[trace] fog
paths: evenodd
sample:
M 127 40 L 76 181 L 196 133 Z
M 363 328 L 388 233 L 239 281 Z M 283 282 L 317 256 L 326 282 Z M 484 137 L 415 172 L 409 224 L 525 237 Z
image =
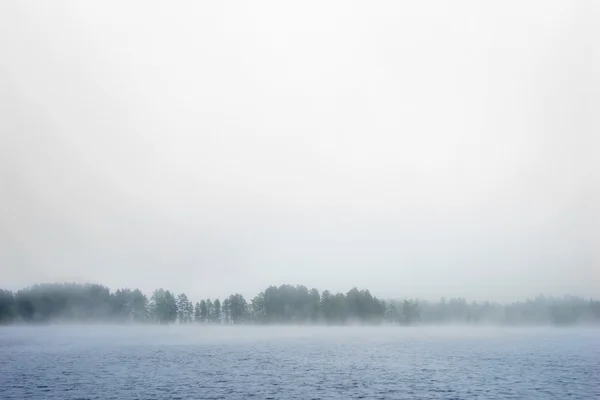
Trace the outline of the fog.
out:
M 544 294 L 590 297 L 600 294 L 600 129 L 597 110 L 600 105 L 598 2 L 589 1 L 417 2 L 302 2 L 294 5 L 271 1 L 225 3 L 113 1 L 102 2 L 7 0 L 0 2 L 0 287 L 13 290 L 41 282 L 96 282 L 113 288 L 136 287 L 148 294 L 160 286 L 196 299 L 241 293 L 249 298 L 270 285 L 297 284 L 345 292 L 358 285 L 379 297 L 437 299 L 443 296 L 503 301 Z
M 534 341 L 543 338 L 543 342 L 562 340 L 571 342 L 576 337 L 593 343 L 598 330 L 583 327 L 566 329 L 542 327 L 533 328 L 480 326 L 476 327 L 446 326 L 412 327 L 408 329 L 400 329 L 388 326 L 355 326 L 352 330 L 343 327 L 305 326 L 271 326 L 267 327 L 253 326 L 165 326 L 79 325 L 73 326 L 56 325 L 43 327 L 18 327 L 4 328 L 0 333 L 0 338 L 20 337 L 19 341 L 35 343 L 43 353 L 65 352 L 65 347 L 74 352 L 100 348 L 110 353 L 123 349 L 153 348 L 164 356 L 178 347 L 194 352 L 199 347 L 207 351 L 214 349 L 225 350 L 248 346 L 254 357 L 261 357 L 256 353 L 257 347 L 267 345 L 270 352 L 276 352 L 283 347 L 285 354 L 291 354 L 314 346 L 329 357 L 333 358 L 346 348 L 376 351 L 393 350 L 397 348 L 417 348 L 422 356 L 433 354 L 448 346 L 465 346 L 478 347 L 483 345 L 493 348 L 520 344 L 524 341 Z

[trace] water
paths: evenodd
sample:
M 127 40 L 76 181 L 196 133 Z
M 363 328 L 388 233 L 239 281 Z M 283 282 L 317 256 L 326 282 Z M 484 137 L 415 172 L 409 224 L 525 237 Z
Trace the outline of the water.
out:
M 600 399 L 600 331 L 592 329 L 429 328 L 369 327 L 306 328 L 282 327 L 164 327 L 51 326 L 0 328 L 0 399 L 274 399 L 560 399 Z

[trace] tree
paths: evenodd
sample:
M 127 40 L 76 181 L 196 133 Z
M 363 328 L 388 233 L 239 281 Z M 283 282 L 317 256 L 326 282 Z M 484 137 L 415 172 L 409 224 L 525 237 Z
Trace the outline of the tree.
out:
M 215 299 L 213 306 L 214 310 L 212 320 L 213 323 L 217 323 L 220 324 L 221 322 L 221 304 L 219 299 Z
M 420 319 L 420 315 L 418 303 L 416 301 L 404 300 L 403 304 L 402 313 L 402 319 L 404 324 L 409 325 L 419 321 Z
M 334 317 L 334 306 L 331 294 L 329 290 L 322 291 L 321 297 L 320 308 L 324 317 L 326 321 L 331 321 Z
M 229 297 L 229 310 L 231 322 L 234 324 L 239 324 L 243 322 L 247 314 L 247 304 L 245 298 L 240 294 L 236 294 Z
M 174 296 L 171 292 L 167 290 L 165 293 L 165 308 L 167 320 L 169 322 L 175 322 L 177 317 L 177 307 L 176 300 Z
M 341 323 L 345 323 L 347 319 L 347 313 L 346 298 L 343 293 L 338 293 L 333 297 L 334 305 L 334 321 Z
M 156 322 L 161 323 L 167 323 L 167 318 L 165 306 L 165 290 L 161 288 L 162 289 L 156 289 L 153 293 L 150 300 L 150 313 L 152 317 Z
M 129 290 L 125 289 L 121 290 L 119 288 L 116 292 L 111 295 L 111 311 L 113 318 L 121 320 L 127 320 L 129 316 Z
M 196 302 L 194 310 L 194 319 L 196 323 L 202 323 L 201 310 L 201 306 L 200 302 Z
M 208 322 L 208 310 L 207 303 L 205 300 L 201 300 L 200 303 L 200 322 L 203 323 L 203 324 Z
M 178 296 L 177 304 L 178 314 L 179 323 L 185 324 L 192 322 L 193 307 L 187 296 L 183 293 Z
M 6 324 L 11 323 L 14 319 L 16 314 L 15 303 L 15 299 L 14 295 L 11 291 L 5 290 L 0 289 L 0 324 Z
M 263 305 L 262 305 L 264 316 L 265 322 L 282 322 L 285 318 L 284 312 L 285 310 L 285 303 L 281 295 L 281 289 L 274 286 L 270 286 L 265 290 L 263 295 L 261 296 Z
M 145 321 L 148 317 L 148 299 L 139 289 L 135 289 L 131 294 L 131 316 L 133 321 L 137 322 L 141 322 Z
M 321 312 L 320 295 L 318 290 L 313 288 L 309 293 L 309 312 L 310 318 L 312 322 L 317 322 L 320 317 Z
M 180 324 L 185 323 L 185 308 L 187 301 L 187 296 L 183 293 L 182 293 L 177 296 L 177 317 L 178 321 Z
M 589 305 L 590 309 L 590 313 L 594 321 L 600 322 L 600 300 L 596 301 L 594 300 L 590 300 Z
M 185 309 L 186 319 L 187 323 L 192 323 L 194 320 L 194 307 L 192 302 L 188 300 L 185 305 Z
M 147 319 L 148 309 L 147 311 L 148 300 L 146 296 L 138 289 L 133 290 L 127 289 L 118 289 L 117 291 L 110 295 L 111 309 L 111 319 L 114 319 L 122 321 L 143 322 Z
M 211 300 L 209 299 L 206 300 L 207 313 L 206 318 L 207 322 L 212 322 L 214 317 L 214 306 Z
M 229 324 L 231 320 L 231 307 L 229 298 L 226 298 L 223 302 L 222 306 L 222 310 L 224 322 L 225 324 Z
M 402 323 L 402 315 L 398 310 L 395 305 L 395 304 L 391 303 L 387 312 L 386 316 L 389 321 L 394 323 L 398 323 L 398 324 Z
M 25 290 L 21 290 L 16 293 L 15 298 L 15 305 L 18 315 L 25 321 L 30 321 L 34 320 L 35 316 L 35 310 L 32 297 L 31 298 Z
M 151 313 L 155 321 L 162 324 L 172 323 L 176 321 L 178 312 L 177 302 L 173 294 L 169 291 L 161 288 L 154 291 L 151 301 Z
M 264 292 L 261 292 L 251 300 L 250 311 L 252 318 L 255 322 L 263 323 L 266 319 L 265 306 Z

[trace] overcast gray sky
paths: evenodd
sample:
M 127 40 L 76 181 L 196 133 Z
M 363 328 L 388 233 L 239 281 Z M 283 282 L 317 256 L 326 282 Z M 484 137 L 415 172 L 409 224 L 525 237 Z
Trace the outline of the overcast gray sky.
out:
M 461 296 L 499 300 L 546 294 L 600 295 L 600 123 L 599 3 L 594 1 L 354 1 L 248 2 L 57 1 L 3 0 L 0 7 L 0 287 L 15 289 L 38 282 L 67 281 L 99 282 L 112 287 L 138 287 L 148 293 L 160 286 L 192 296 L 223 296 L 236 291 L 250 296 L 271 284 L 291 283 L 345 291 L 356 285 L 384 297 L 420 297 Z

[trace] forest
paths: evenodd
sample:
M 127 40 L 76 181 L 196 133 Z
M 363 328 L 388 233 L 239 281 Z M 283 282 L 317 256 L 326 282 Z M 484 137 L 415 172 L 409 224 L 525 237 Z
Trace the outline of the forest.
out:
M 345 293 L 333 293 L 327 290 L 322 292 L 299 285 L 271 286 L 248 301 L 240 294 L 234 294 L 222 299 L 201 299 L 193 303 L 185 293 L 177 294 L 161 288 L 155 290 L 149 298 L 138 289 L 121 289 L 111 292 L 109 288 L 98 284 L 56 283 L 35 285 L 15 292 L 0 289 L 0 324 L 62 322 L 150 323 L 165 324 L 333 324 L 340 325 L 357 323 L 410 325 L 419 324 L 470 324 L 547 325 L 600 324 L 600 301 L 570 296 L 557 298 L 541 296 L 531 299 L 505 304 L 490 302 L 469 302 L 463 298 L 441 299 L 435 302 L 414 299 L 382 300 L 372 295 L 369 290 L 352 289 Z

